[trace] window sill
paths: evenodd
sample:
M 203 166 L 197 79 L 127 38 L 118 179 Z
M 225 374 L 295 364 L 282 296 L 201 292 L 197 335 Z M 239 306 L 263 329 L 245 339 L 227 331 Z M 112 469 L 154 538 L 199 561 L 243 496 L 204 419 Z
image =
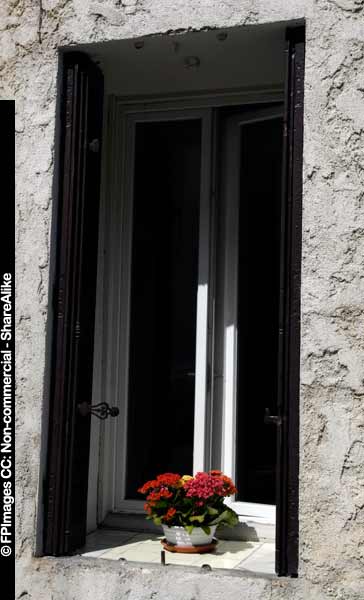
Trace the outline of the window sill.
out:
M 165 553 L 165 562 L 167 566 L 171 565 L 195 568 L 200 568 L 206 564 L 213 570 L 227 570 L 234 573 L 268 576 L 275 576 L 274 566 L 275 550 L 274 542 L 258 542 L 221 540 L 215 552 L 210 554 L 181 554 Z M 133 563 L 156 565 L 161 564 L 161 552 L 162 548 L 160 542 L 162 536 L 137 532 L 100 529 L 86 537 L 86 546 L 80 552 L 84 558 L 101 558 L 107 560 L 123 560 Z

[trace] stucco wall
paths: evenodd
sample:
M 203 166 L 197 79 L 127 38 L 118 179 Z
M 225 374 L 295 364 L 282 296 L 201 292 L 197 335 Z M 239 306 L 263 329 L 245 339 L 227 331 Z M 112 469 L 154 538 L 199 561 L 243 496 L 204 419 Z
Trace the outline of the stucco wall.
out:
M 17 598 L 57 599 L 154 599 L 180 598 L 184 600 L 269 598 L 358 600 L 364 598 L 364 371 L 363 367 L 364 323 L 364 0 L 57 0 L 7 0 L 0 5 L 1 82 L 3 99 L 15 97 L 17 102 L 17 446 L 17 559 L 18 585 Z M 178 569 L 142 568 L 99 560 L 33 558 L 41 433 L 49 272 L 49 257 L 55 151 L 55 118 L 58 46 L 138 36 L 156 32 L 207 27 L 223 27 L 306 17 L 307 37 L 305 92 L 304 200 L 303 245 L 300 524 L 300 578 L 293 580 L 275 580 L 200 573 Z

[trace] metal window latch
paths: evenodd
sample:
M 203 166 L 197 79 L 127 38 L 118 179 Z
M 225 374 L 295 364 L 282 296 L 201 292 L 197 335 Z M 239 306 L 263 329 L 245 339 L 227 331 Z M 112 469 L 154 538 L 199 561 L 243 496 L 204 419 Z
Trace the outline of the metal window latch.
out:
M 282 424 L 282 418 L 281 416 L 271 415 L 270 412 L 269 408 L 265 408 L 265 412 L 264 421 L 265 424 L 272 425 L 281 426 Z
M 104 402 L 94 405 L 88 404 L 86 401 L 78 405 L 78 410 L 81 416 L 85 417 L 89 415 L 93 415 L 102 420 L 105 420 L 108 416 L 115 417 L 119 415 L 119 407 L 110 407 L 108 403 Z

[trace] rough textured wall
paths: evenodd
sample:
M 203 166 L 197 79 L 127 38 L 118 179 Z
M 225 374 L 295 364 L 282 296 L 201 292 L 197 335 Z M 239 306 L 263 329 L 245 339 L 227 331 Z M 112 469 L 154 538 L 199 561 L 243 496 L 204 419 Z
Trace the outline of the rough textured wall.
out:
M 364 371 L 363 367 L 364 293 L 364 0 L 155 0 L 5 0 L 0 7 L 0 58 L 2 97 L 17 99 L 17 351 L 18 399 L 17 422 L 18 598 L 59 599 L 147 599 L 180 598 L 184 600 L 269 598 L 358 600 L 364 598 Z M 300 577 L 293 581 L 200 574 L 185 570 L 163 571 L 88 560 L 33 558 L 45 356 L 45 343 L 54 152 L 57 52 L 59 46 L 131 37 L 169 30 L 240 25 L 303 18 L 307 21 L 305 112 L 302 329 L 300 541 Z

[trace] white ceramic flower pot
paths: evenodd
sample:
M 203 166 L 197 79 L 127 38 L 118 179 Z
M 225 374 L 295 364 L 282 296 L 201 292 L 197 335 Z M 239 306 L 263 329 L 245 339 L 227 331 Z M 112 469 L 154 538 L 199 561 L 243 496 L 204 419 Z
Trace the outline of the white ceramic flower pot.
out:
M 190 535 L 182 526 L 174 526 L 170 527 L 162 524 L 164 534 L 167 542 L 169 542 L 180 547 L 194 546 L 210 544 L 214 536 L 216 529 L 216 525 L 210 527 L 210 533 L 209 535 L 204 532 L 202 528 L 195 526 Z

